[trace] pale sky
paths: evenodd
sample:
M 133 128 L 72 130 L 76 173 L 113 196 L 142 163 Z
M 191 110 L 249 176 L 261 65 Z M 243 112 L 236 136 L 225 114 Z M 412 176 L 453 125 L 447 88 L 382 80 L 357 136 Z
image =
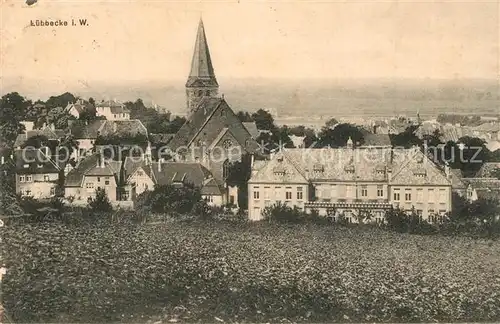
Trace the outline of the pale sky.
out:
M 198 21 L 202 14 L 216 75 L 220 78 L 427 78 L 499 78 L 499 1 L 481 2 L 437 2 L 429 1 L 409 2 L 371 1 L 343 3 L 331 1 L 301 2 L 296 1 L 266 2 L 246 1 L 234 2 L 102 1 L 61 1 L 41 0 L 30 8 L 21 0 L 0 0 L 2 16 L 0 38 L 1 74 L 3 78 L 63 79 L 70 83 L 78 80 L 91 81 L 127 81 L 186 79 L 189 70 Z M 62 19 L 70 22 L 72 18 L 87 18 L 89 27 L 29 27 L 31 19 Z

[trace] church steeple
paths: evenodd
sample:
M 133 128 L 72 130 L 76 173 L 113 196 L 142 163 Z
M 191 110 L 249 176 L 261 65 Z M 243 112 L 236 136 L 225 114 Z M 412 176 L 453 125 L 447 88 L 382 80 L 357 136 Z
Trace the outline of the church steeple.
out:
M 206 96 L 216 96 L 218 92 L 218 84 L 215 75 L 211 59 L 202 19 L 200 18 L 191 66 L 190 74 L 186 83 L 186 92 L 188 113 L 190 113 L 197 108 L 202 98 Z

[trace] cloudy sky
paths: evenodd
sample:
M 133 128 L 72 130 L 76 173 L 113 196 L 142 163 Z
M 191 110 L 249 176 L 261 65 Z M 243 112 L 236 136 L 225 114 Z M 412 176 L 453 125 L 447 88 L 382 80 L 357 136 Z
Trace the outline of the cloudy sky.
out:
M 1 74 L 4 79 L 15 78 L 61 79 L 67 82 L 167 80 L 185 79 L 188 72 L 199 18 L 202 14 L 216 74 L 223 78 L 402 78 L 497 78 L 499 74 L 499 1 L 457 2 L 418 1 L 413 2 L 373 1 L 357 1 L 346 3 L 331 1 L 300 2 L 296 1 L 268 2 L 257 1 L 202 2 L 134 1 L 40 0 L 36 5 L 29 7 L 20 0 L 1 0 Z M 87 19 L 89 27 L 29 27 L 31 19 L 60 19 L 69 21 L 82 18 Z

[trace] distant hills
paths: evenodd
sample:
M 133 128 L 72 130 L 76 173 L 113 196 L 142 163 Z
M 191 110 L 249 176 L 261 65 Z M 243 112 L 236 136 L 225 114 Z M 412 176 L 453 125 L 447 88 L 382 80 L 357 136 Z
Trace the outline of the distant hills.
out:
M 471 113 L 497 116 L 500 112 L 500 86 L 496 80 L 399 80 L 377 79 L 355 80 L 325 80 L 313 79 L 293 80 L 227 79 L 220 78 L 221 92 L 234 110 L 256 111 L 261 108 L 270 110 L 279 119 L 307 118 L 321 120 L 330 116 L 342 117 L 355 116 L 364 117 L 377 116 L 414 115 L 419 111 L 421 116 L 435 116 L 440 113 Z M 69 82 L 62 80 L 41 80 L 21 78 L 17 80 L 2 80 L 2 94 L 13 91 L 17 91 L 30 99 L 45 99 L 52 95 L 57 95 L 67 91 L 86 98 L 93 97 L 97 100 L 106 99 L 115 99 L 126 101 L 142 98 L 146 105 L 157 104 L 166 108 L 176 114 L 184 114 L 185 101 L 184 84 L 185 80 L 153 81 L 123 81 L 111 83 L 83 81 Z

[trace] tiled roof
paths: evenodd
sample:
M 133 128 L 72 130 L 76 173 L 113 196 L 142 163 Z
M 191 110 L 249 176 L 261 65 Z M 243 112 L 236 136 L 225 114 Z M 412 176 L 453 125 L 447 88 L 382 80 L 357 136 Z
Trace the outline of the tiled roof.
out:
M 115 101 L 109 100 L 107 101 L 103 101 L 97 104 L 96 106 L 98 107 L 102 107 L 119 108 L 123 108 L 124 106 L 124 104 Z
M 176 134 L 149 134 L 149 137 L 152 143 L 155 144 L 161 144 L 159 143 L 165 144 L 169 143 L 175 135 Z
M 37 136 L 43 136 L 47 138 L 49 140 L 60 140 L 65 134 L 64 130 L 60 129 L 55 129 L 53 130 L 49 127 L 45 127 L 45 128 L 37 130 L 32 130 L 28 131 L 24 134 L 20 134 L 18 135 L 14 144 L 14 147 L 18 147 L 22 146 L 27 139 Z
M 500 189 L 500 180 L 499 180 L 495 178 L 463 178 L 464 183 L 468 185 L 469 185 L 475 189 Z
M 61 161 L 57 161 L 54 156 L 47 156 L 42 150 L 38 149 L 21 149 L 15 151 L 16 173 L 21 174 L 36 174 L 57 173 L 64 168 L 65 163 Z
M 104 161 L 105 163 L 102 167 L 99 163 L 99 154 L 94 154 L 80 161 L 78 165 L 67 174 L 65 178 L 65 186 L 72 187 L 77 186 L 81 186 L 83 181 L 84 176 L 114 176 L 118 182 L 119 177 L 120 173 L 121 162 L 117 161 Z
M 380 148 L 359 148 L 355 149 L 343 148 L 311 149 L 286 149 L 277 153 L 275 157 L 253 175 L 250 182 L 295 182 L 308 180 L 319 181 L 371 181 L 380 182 L 388 181 L 388 170 L 392 171 L 391 184 L 406 185 L 421 184 L 450 185 L 449 181 L 441 170 L 417 149 L 395 149 L 378 147 Z
M 500 149 L 500 141 L 495 140 L 493 141 L 489 141 L 486 143 L 486 147 L 490 152 L 494 152 Z
M 129 114 L 131 112 L 128 110 L 123 106 L 124 107 L 110 107 L 110 112 L 113 114 L 120 114 L 125 113 Z
M 380 134 L 366 133 L 364 136 L 364 142 L 363 146 L 391 146 L 391 142 L 390 138 L 388 134 Z
M 89 103 L 85 103 L 84 101 L 80 100 L 75 103 L 68 103 L 68 104 L 65 109 L 66 112 L 68 112 L 74 107 L 77 111 L 80 114 L 88 109 L 92 107 L 93 106 Z
M 492 122 L 490 123 L 485 123 L 480 125 L 473 128 L 475 131 L 486 132 L 500 132 L 500 123 L 496 122 Z
M 483 164 L 476 174 L 476 177 L 479 178 L 487 178 L 492 177 L 492 173 L 496 170 L 500 170 L 500 162 L 487 162 Z
M 71 128 L 71 132 L 73 136 L 77 139 L 96 139 L 98 135 L 98 133 L 101 128 L 106 122 L 106 120 L 96 120 L 86 125 L 75 125 Z
M 145 163 L 144 159 L 141 159 L 127 156 L 124 161 L 124 165 L 123 166 L 125 174 L 124 175 L 125 179 L 126 179 L 132 175 L 139 167 L 144 165 Z
M 463 175 L 461 170 L 459 169 L 450 169 L 450 176 L 453 190 L 454 189 L 465 189 L 466 187 L 465 183 L 462 181 Z
M 255 139 L 259 137 L 260 133 L 255 122 L 243 122 L 243 124 L 252 137 L 253 138 Z
M 100 131 L 103 136 L 113 135 L 128 134 L 133 134 L 131 135 L 140 134 L 147 135 L 147 130 L 140 120 L 133 119 L 135 120 L 125 120 L 105 121 L 105 123 L 102 127 Z
M 183 146 L 190 146 L 192 142 L 197 136 L 201 132 L 213 134 L 211 138 L 204 138 L 207 144 L 213 143 L 220 134 L 224 127 L 227 127 L 237 142 L 249 152 L 255 152 L 259 147 L 248 131 L 239 120 L 223 98 L 213 98 L 205 97 L 200 104 L 197 110 L 193 112 L 168 145 L 171 150 L 175 151 Z M 233 116 L 226 116 L 225 123 L 213 123 L 207 126 L 212 118 L 220 118 L 217 112 L 224 111 Z M 205 129 L 205 127 L 215 127 L 212 125 L 217 125 L 221 129 Z M 228 120 L 233 120 L 229 125 Z
M 183 183 L 185 184 L 190 183 L 196 187 L 201 188 L 202 194 L 221 194 L 221 189 L 208 169 L 198 163 L 172 162 L 153 162 L 149 165 L 143 166 L 145 170 L 152 178 L 155 183 L 161 185 L 172 185 L 175 183 Z M 162 166 L 159 168 L 159 163 Z
M 80 161 L 77 166 L 68 173 L 65 177 L 65 186 L 72 187 L 81 186 L 83 181 L 84 175 L 90 170 L 97 166 L 98 161 L 99 163 L 99 158 L 98 154 L 93 154 Z
M 140 120 L 96 120 L 87 125 L 75 125 L 71 130 L 74 137 L 78 139 L 95 139 L 99 135 L 103 136 L 133 134 L 131 135 L 140 134 L 147 135 L 147 130 Z
M 205 122 L 218 107 L 224 102 L 222 99 L 218 98 L 205 97 L 201 102 L 198 109 L 191 114 L 183 125 L 176 134 L 169 144 L 169 146 L 173 151 L 182 146 L 187 145 L 202 127 Z

